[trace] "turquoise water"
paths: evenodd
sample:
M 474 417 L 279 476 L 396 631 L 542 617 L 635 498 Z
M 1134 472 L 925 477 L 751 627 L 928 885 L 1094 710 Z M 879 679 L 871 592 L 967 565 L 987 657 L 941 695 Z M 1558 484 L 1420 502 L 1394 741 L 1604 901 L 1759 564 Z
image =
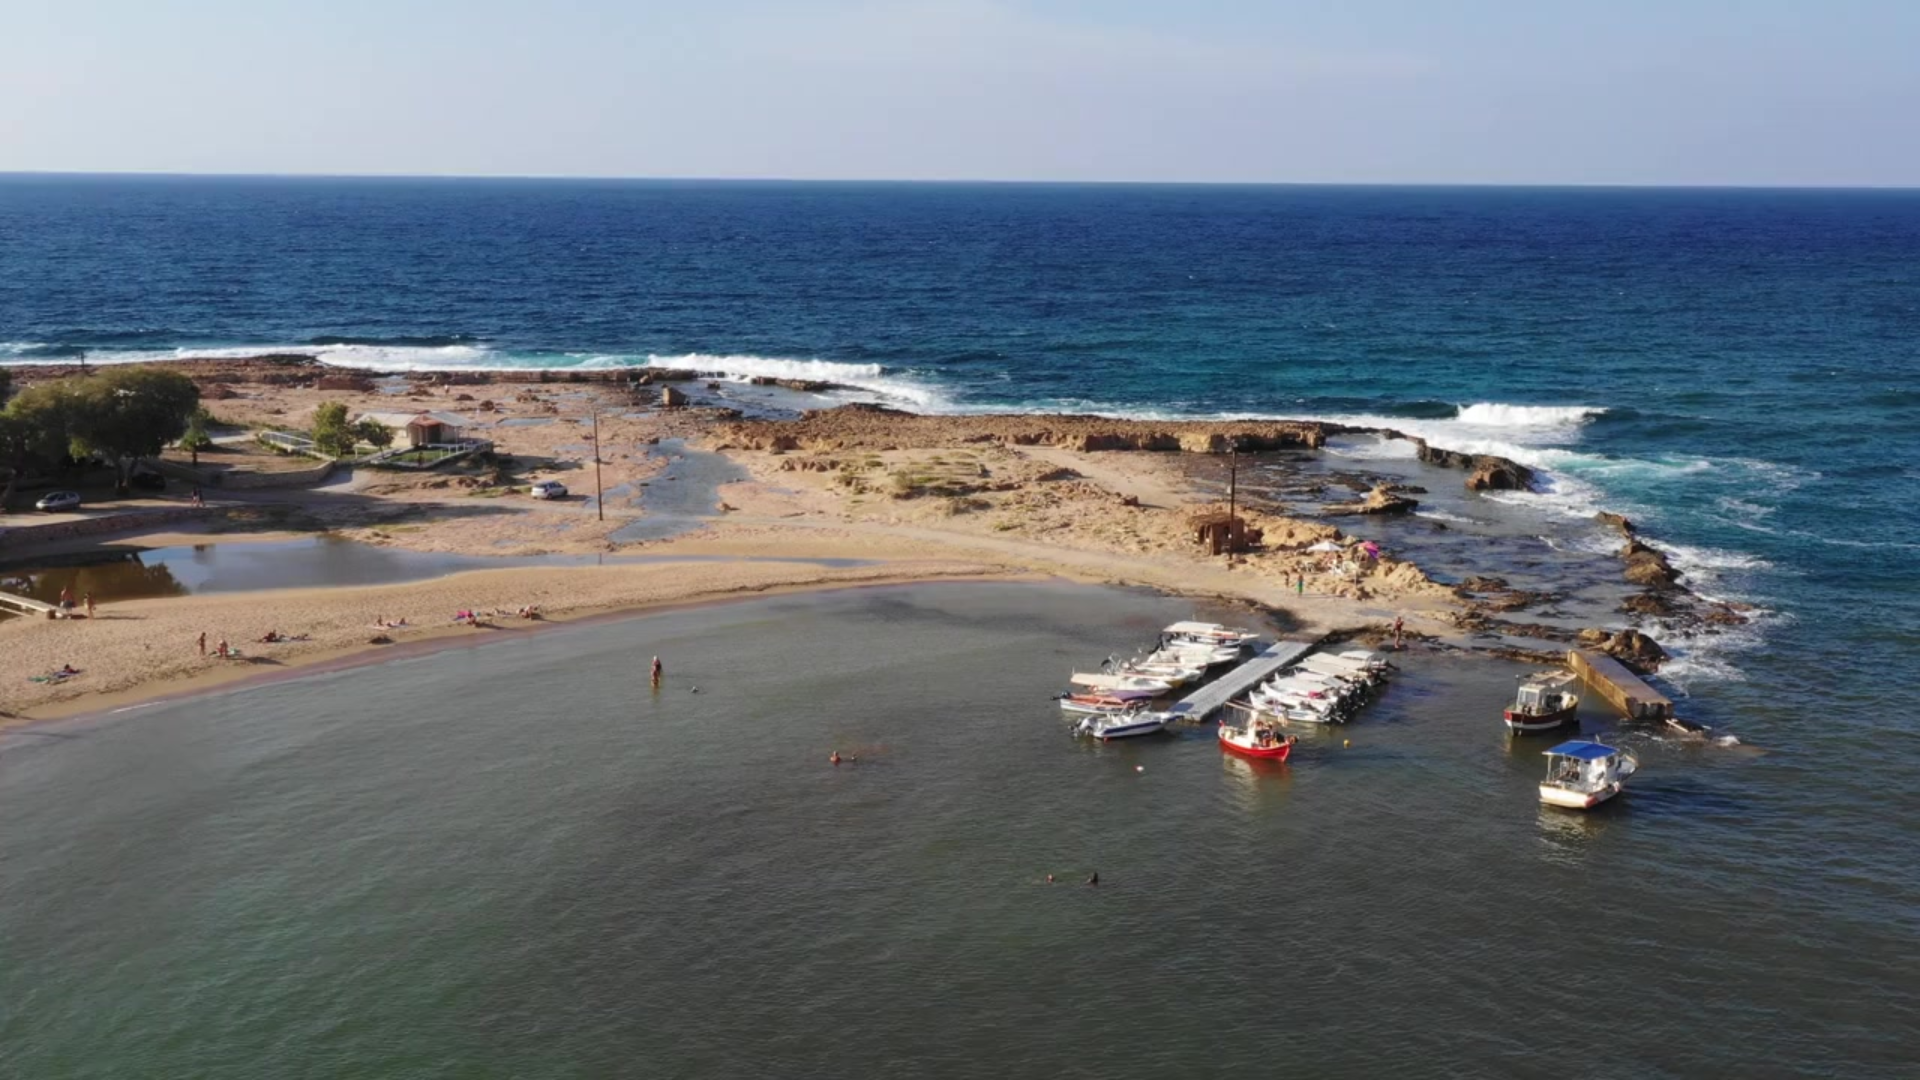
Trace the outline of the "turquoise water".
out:
M 1700 748 L 1617 731 L 1598 713 L 1583 722 L 1637 748 L 1645 767 L 1625 801 L 1588 816 L 1538 806 L 1539 740 L 1508 740 L 1496 717 L 1517 667 L 1412 654 L 1385 697 L 1346 730 L 1307 734 L 1293 764 L 1265 767 L 1222 755 L 1207 729 L 1105 746 L 1072 739 L 1048 695 L 1071 669 L 1205 608 L 1146 595 L 1054 586 L 933 586 L 778 599 L 544 633 L 8 736 L 0 756 L 0 1075 L 27 1077 L 438 1077 L 1010 1075 L 1131 1077 L 1281 1072 L 1315 1076 L 1893 1076 L 1912 1062 L 1917 1016 L 1903 958 L 1914 954 L 1911 815 L 1867 811 L 1865 755 L 1841 771 L 1786 755 Z M 640 672 L 658 653 L 667 684 L 650 693 Z

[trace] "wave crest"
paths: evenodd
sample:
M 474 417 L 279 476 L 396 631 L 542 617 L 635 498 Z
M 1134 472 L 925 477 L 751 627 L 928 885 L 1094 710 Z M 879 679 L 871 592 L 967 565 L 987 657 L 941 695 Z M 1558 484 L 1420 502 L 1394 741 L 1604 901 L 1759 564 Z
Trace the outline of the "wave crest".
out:
M 1480 402 L 1461 406 L 1453 419 L 1462 424 L 1481 427 L 1520 428 L 1567 428 L 1576 427 L 1607 412 L 1605 407 L 1579 406 L 1550 406 L 1516 405 L 1492 402 Z
M 780 358 L 749 355 L 720 355 L 695 353 L 676 356 L 649 355 L 643 366 L 692 370 L 704 376 L 743 382 L 757 377 L 825 382 L 864 391 L 883 398 L 906 402 L 934 411 L 946 411 L 946 400 L 933 389 L 910 378 L 888 372 L 883 365 Z

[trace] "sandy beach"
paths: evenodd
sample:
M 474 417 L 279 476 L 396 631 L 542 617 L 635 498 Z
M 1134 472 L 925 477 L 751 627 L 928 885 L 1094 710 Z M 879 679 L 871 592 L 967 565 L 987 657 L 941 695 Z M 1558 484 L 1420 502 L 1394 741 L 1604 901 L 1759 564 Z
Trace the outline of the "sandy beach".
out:
M 21 723 L 389 648 L 391 643 L 518 632 L 552 620 L 791 589 L 973 577 L 1044 576 L 1240 602 L 1255 617 L 1286 633 L 1381 632 L 1398 617 L 1413 636 L 1460 643 L 1468 603 L 1390 549 L 1369 555 L 1333 522 L 1236 509 L 1261 542 L 1242 553 L 1213 555 L 1198 541 L 1196 523 L 1227 508 L 1193 476 L 1192 463 L 1231 446 L 1316 448 L 1326 435 L 1314 425 L 1207 422 L 1156 424 L 1077 417 L 925 417 L 859 406 L 764 420 L 744 416 L 707 388 L 684 381 L 693 407 L 657 408 L 661 387 L 606 381 L 485 383 L 420 374 L 376 380 L 272 362 L 182 363 L 201 382 L 216 416 L 232 428 L 303 428 L 321 401 L 344 401 L 353 411 L 406 409 L 457 413 L 496 447 L 497 460 L 417 473 L 358 468 L 314 486 L 213 491 L 209 521 L 7 553 L 16 565 L 50 553 L 325 535 L 408 551 L 523 557 L 607 554 L 704 560 L 597 566 L 521 566 L 398 584 L 169 597 L 106 604 L 95 619 L 0 621 L 0 642 L 23 675 L 3 688 L 0 722 Z M 248 469 L 267 451 L 234 438 L 204 461 Z M 621 543 L 623 528 L 662 520 L 675 525 L 666 539 Z M 527 498 L 526 484 L 560 478 L 574 497 L 550 502 Z M 238 660 L 199 655 L 200 633 L 242 651 Z M 727 471 L 703 503 L 693 466 Z M 596 418 L 605 513 L 593 502 Z M 452 620 L 466 610 L 491 614 L 482 630 Z M 80 675 L 36 682 L 67 664 Z M 269 630 L 296 640 L 262 644 Z M 541 620 L 516 616 L 532 604 Z

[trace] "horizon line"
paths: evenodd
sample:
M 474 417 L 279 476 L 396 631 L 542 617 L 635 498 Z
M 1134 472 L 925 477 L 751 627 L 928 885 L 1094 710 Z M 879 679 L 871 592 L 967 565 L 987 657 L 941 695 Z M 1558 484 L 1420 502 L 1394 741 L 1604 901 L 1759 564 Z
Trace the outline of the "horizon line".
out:
M 1658 190 L 1731 191 L 1833 191 L 1890 192 L 1920 191 L 1920 184 L 1844 184 L 1527 181 L 1204 180 L 963 178 L 822 177 L 495 173 L 212 172 L 137 170 L 0 169 L 0 178 L 118 178 L 179 179 L 486 181 L 757 184 L 834 184 L 960 186 L 1262 187 L 1315 188 Z

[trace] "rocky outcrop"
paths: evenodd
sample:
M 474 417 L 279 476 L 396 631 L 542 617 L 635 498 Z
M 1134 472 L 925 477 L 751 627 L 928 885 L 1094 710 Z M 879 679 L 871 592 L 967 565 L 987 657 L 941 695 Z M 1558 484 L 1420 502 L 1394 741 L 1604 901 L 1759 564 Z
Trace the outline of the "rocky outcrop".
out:
M 1323 514 L 1332 516 L 1351 515 L 1391 515 L 1409 513 L 1418 507 L 1418 501 L 1396 493 L 1388 487 L 1381 486 L 1371 489 L 1365 498 L 1357 502 L 1328 505 L 1321 510 Z
M 1634 538 L 1637 531 L 1635 526 L 1631 520 L 1619 514 L 1605 511 L 1600 511 L 1593 516 L 1595 521 L 1613 529 L 1628 539 Z
M 1667 554 L 1636 539 L 1632 539 L 1619 550 L 1619 556 L 1625 564 L 1625 577 L 1630 583 L 1646 586 L 1670 586 L 1677 582 L 1681 576 L 1680 572 L 1672 566 Z
M 661 391 L 660 404 L 662 408 L 676 408 L 685 407 L 689 400 L 687 394 L 672 386 L 664 386 Z
M 1423 439 L 1389 431 L 1381 433 L 1408 439 L 1416 444 L 1418 459 L 1429 464 L 1468 471 L 1466 486 L 1469 490 L 1526 490 L 1532 485 L 1533 473 L 1529 468 L 1505 458 L 1493 455 L 1476 455 L 1433 447 Z
M 807 411 L 795 420 L 748 420 L 718 433 L 720 441 L 736 447 L 761 450 L 788 444 L 818 452 L 926 448 L 973 444 L 1058 447 L 1086 452 L 1146 451 L 1215 454 L 1323 447 L 1326 433 L 1320 424 L 1305 422 L 1149 421 L 1080 416 L 1023 416 L 1019 415 L 925 416 L 877 405 L 852 404 L 829 409 Z
M 1634 670 L 1644 673 L 1656 671 L 1669 655 L 1655 640 L 1638 630 L 1629 628 L 1616 631 L 1590 629 L 1581 631 L 1578 639 L 1580 644 L 1606 653 Z

